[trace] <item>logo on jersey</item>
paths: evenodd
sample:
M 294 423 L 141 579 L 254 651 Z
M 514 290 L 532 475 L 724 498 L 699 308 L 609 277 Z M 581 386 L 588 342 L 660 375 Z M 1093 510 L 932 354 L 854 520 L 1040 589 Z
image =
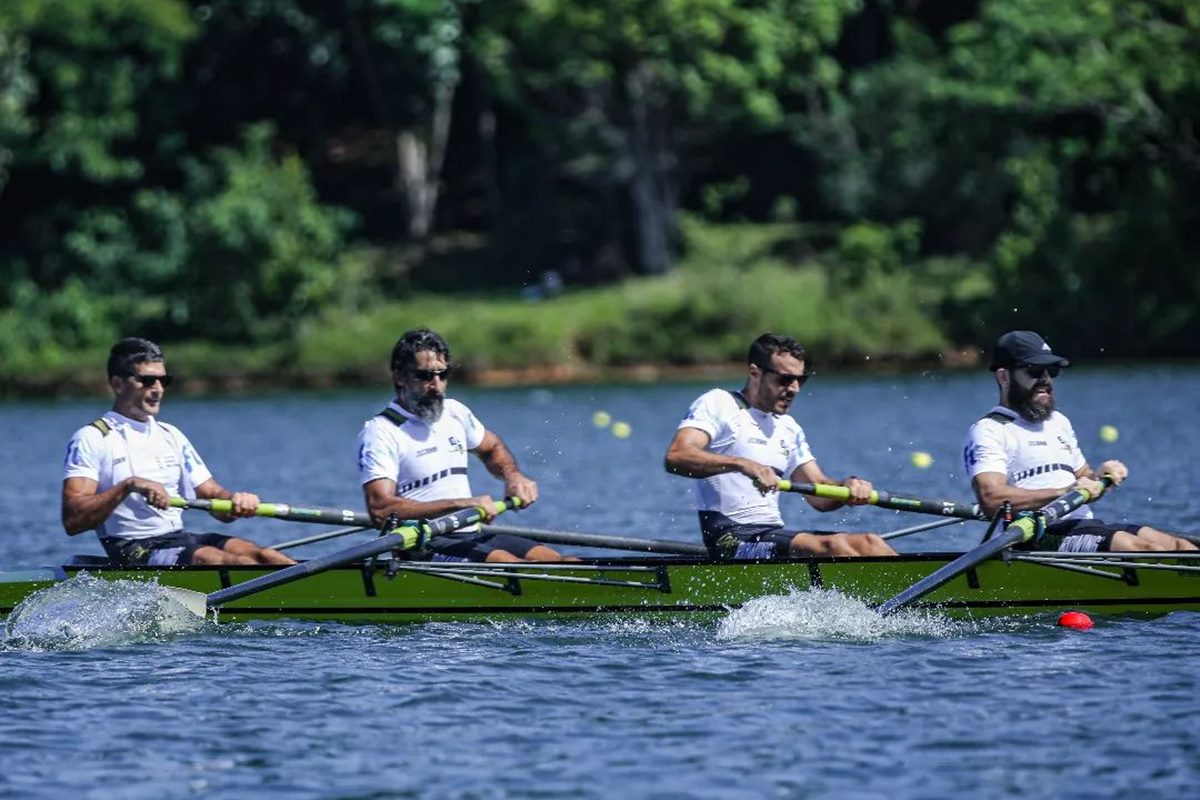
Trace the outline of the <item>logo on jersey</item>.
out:
M 421 457 L 437 452 L 438 449 L 436 445 L 431 447 L 430 447 L 419 450 L 416 454 L 419 457 Z
M 155 461 L 158 468 L 163 470 L 176 469 L 179 465 L 179 460 L 172 454 L 168 455 L 160 455 L 155 458 Z
M 1063 436 L 1059 435 L 1057 438 L 1064 448 L 1068 453 L 1072 452 L 1073 448 L 1070 442 Z
M 72 441 L 69 446 L 64 463 L 64 466 L 68 465 L 78 467 L 83 466 L 82 458 L 80 457 L 79 446 L 77 442 Z
M 459 453 L 465 452 L 465 448 L 461 442 L 454 436 L 450 436 L 448 439 L 450 446 L 450 452 Z

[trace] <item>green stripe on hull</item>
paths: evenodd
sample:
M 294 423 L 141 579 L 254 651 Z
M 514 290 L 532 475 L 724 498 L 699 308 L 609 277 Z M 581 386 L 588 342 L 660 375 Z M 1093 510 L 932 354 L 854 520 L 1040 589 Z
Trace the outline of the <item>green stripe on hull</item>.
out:
M 793 562 L 715 562 L 684 559 L 635 558 L 592 560 L 577 564 L 502 565 L 396 561 L 399 571 L 389 576 L 386 561 L 363 567 L 335 569 L 229 603 L 220 609 L 220 620 L 287 618 L 390 623 L 436 620 L 479 620 L 520 617 L 715 616 L 759 597 L 785 594 L 818 586 L 878 604 L 948 562 L 957 554 L 923 554 L 895 558 L 798 560 Z M 985 562 L 924 598 L 919 608 L 939 608 L 954 616 L 1026 615 L 1075 608 L 1093 613 L 1158 615 L 1177 610 L 1200 611 L 1200 555 L 1124 558 L 1115 553 L 1107 557 L 1118 565 L 1092 568 L 1084 558 L 1065 568 L 1018 560 Z M 257 567 L 196 568 L 167 570 L 86 567 L 88 574 L 105 579 L 149 580 L 206 593 L 271 572 Z M 0 612 L 6 613 L 30 593 L 80 569 L 74 567 L 0 574 Z M 1077 570 L 1105 570 L 1100 575 Z

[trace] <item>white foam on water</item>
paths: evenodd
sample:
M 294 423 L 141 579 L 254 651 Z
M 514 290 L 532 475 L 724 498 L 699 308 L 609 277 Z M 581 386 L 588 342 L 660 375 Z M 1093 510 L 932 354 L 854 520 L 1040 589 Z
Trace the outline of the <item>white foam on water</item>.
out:
M 814 589 L 757 598 L 734 610 L 720 622 L 717 633 L 718 639 L 735 640 L 760 640 L 797 639 L 871 641 L 902 636 L 922 636 L 945 638 L 961 634 L 970 627 L 970 623 L 954 621 L 940 614 L 924 610 L 902 610 L 884 617 L 861 600 L 832 589 Z
M 148 641 L 160 641 L 203 628 L 207 622 L 182 606 L 168 591 L 156 583 L 125 580 L 106 581 L 82 572 L 76 576 L 30 595 L 13 610 L 6 623 L 4 646 L 13 649 L 44 651 L 70 651 L 119 646 Z

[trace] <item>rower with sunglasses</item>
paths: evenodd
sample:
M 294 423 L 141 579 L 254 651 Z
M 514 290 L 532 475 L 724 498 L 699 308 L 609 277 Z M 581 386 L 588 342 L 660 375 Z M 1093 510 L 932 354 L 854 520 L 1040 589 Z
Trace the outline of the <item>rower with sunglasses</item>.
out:
M 443 337 L 425 328 L 404 333 L 394 346 L 390 361 L 396 397 L 384 410 L 365 422 L 359 437 L 358 464 L 367 510 L 378 525 L 395 513 L 400 519 L 427 519 L 475 506 L 486 511 L 488 523 L 494 515 L 492 498 L 488 495 L 473 495 L 468 477 L 469 452 L 479 457 L 490 474 L 504 482 L 504 495 L 520 497 L 524 508 L 538 500 L 538 485 L 521 472 L 512 453 L 495 433 L 485 428 L 466 405 L 446 396 L 451 354 Z M 568 561 L 554 549 L 522 537 L 482 531 L 477 526 L 433 538 L 428 545 L 433 561 Z
M 999 404 L 969 429 L 964 449 L 965 467 L 982 508 L 992 515 L 1007 501 L 1014 512 L 1036 510 L 1076 487 L 1086 490 L 1093 498 L 1104 492 L 1100 479 L 1106 475 L 1118 486 L 1129 474 L 1122 462 L 1110 459 L 1093 471 L 1082 454 L 1071 421 L 1055 407 L 1053 381 L 1070 362 L 1055 353 L 1040 335 L 1031 331 L 1011 331 L 998 338 L 990 365 L 999 389 Z M 1086 505 L 1047 527 L 1044 535 L 1025 547 L 1072 552 L 1197 550 L 1193 543 L 1139 523 L 1107 523 L 1094 518 L 1090 506 Z
M 696 479 L 695 496 L 703 539 L 713 557 L 740 559 L 784 558 L 806 555 L 893 556 L 897 553 L 878 535 L 869 533 L 803 532 L 787 531 L 780 513 L 776 487 L 784 476 L 795 482 L 843 485 L 850 490 L 849 505 L 867 504 L 873 486 L 867 481 L 851 476 L 840 482 L 829 478 L 813 458 L 803 429 L 787 411 L 812 372 L 806 369 L 806 352 L 794 338 L 768 333 L 757 338 L 749 350 L 747 379 L 741 391 L 709 390 L 693 403 L 670 444 L 664 462 L 668 472 Z M 843 506 L 841 501 L 807 495 L 808 504 L 819 511 L 831 511 Z
M 62 521 L 69 536 L 95 528 L 108 555 L 120 566 L 166 566 L 192 564 L 294 564 L 291 558 L 245 539 L 213 533 L 191 533 L 183 530 L 181 509 L 169 507 L 171 497 L 232 500 L 233 515 L 212 514 L 224 522 L 253 515 L 260 501 L 253 493 L 227 491 L 215 480 L 186 436 L 176 427 L 155 419 L 172 378 L 165 370 L 162 350 L 153 342 L 140 338 L 126 338 L 113 345 L 107 362 L 108 383 L 116 398 L 112 410 L 75 432 L 68 445 L 62 493 Z

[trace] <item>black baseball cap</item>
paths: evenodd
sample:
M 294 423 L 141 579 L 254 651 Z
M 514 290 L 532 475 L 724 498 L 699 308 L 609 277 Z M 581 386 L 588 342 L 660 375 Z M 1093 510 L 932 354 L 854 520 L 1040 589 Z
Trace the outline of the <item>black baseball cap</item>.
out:
M 1054 353 L 1047 342 L 1037 333 L 1030 331 L 1011 331 L 1003 335 L 998 339 L 994 348 L 990 371 L 1019 365 L 1040 366 L 1057 365 L 1065 368 L 1071 364 L 1068 360 Z

